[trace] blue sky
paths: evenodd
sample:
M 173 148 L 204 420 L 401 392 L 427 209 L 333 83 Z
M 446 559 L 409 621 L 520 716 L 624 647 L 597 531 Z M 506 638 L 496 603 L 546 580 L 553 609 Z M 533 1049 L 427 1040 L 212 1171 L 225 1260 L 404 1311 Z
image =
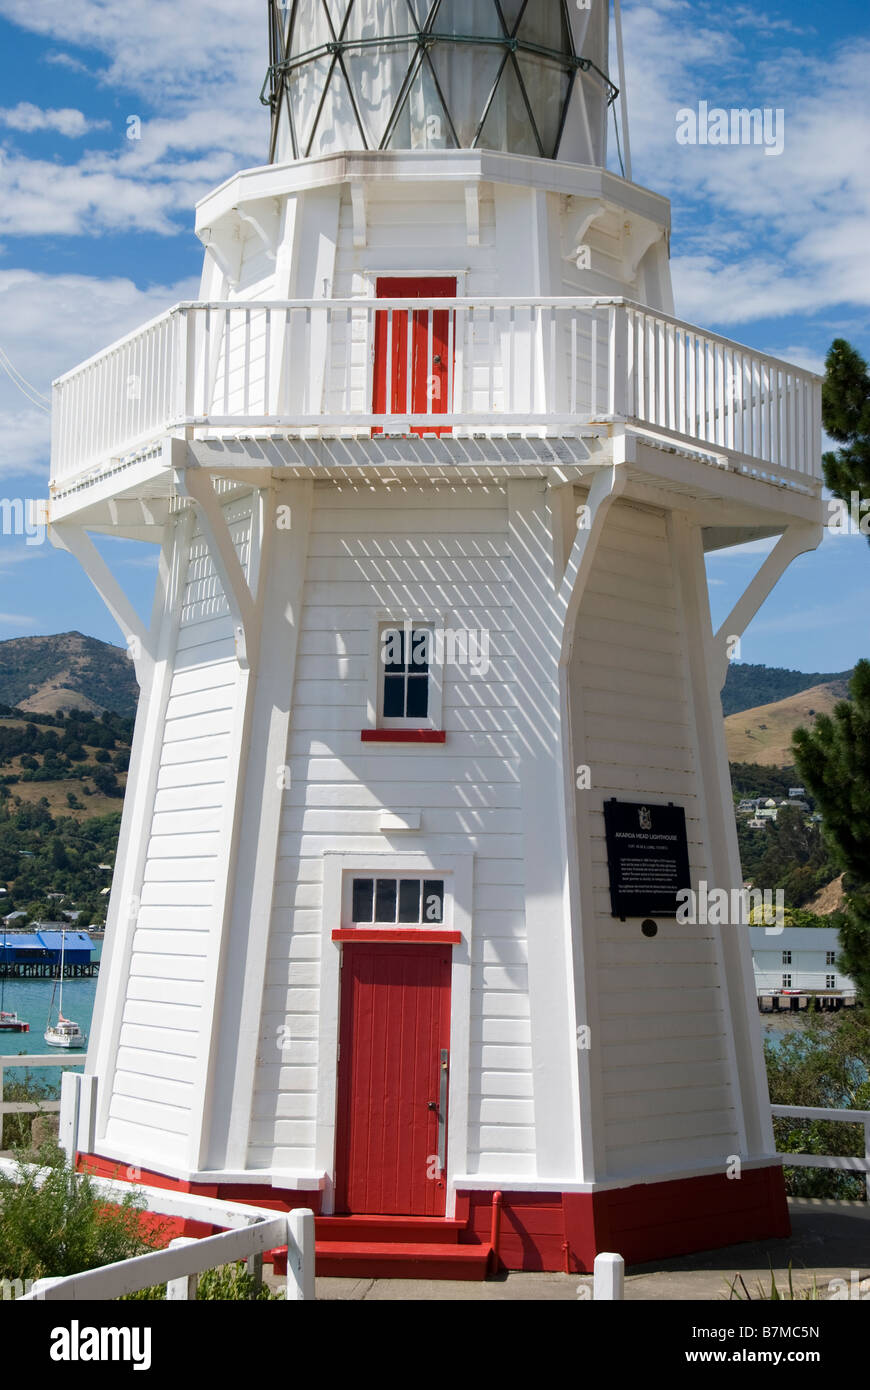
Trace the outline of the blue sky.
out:
M 153 0 L 142 6 L 119 0 L 67 0 L 60 6 L 32 0 L 0 0 L 0 346 L 37 392 L 47 396 L 52 378 L 177 300 L 196 294 L 202 249 L 192 233 L 193 202 L 237 168 L 264 162 L 269 122 L 257 99 L 266 67 L 265 6 L 260 0 Z M 699 0 L 624 0 L 634 179 L 673 199 L 672 261 L 678 316 L 819 371 L 833 336 L 845 336 L 870 357 L 870 11 L 865 0 L 720 5 Z M 843 670 L 870 651 L 870 545 L 861 537 L 828 537 L 818 552 L 796 562 L 743 638 L 742 659 L 815 671 Z M 0 536 L 0 638 L 75 629 L 116 642 L 118 633 L 73 559 L 46 546 L 28 546 L 18 537 Z M 40 497 L 47 488 L 47 414 L 0 375 L 0 497 Z M 699 103 L 783 108 L 786 149 L 773 159 L 757 148 L 680 147 L 675 140 L 675 112 Z M 722 617 L 763 557 L 763 546 L 716 555 L 708 565 L 715 618 Z M 149 609 L 154 565 L 144 547 L 108 541 L 105 552 L 141 611 Z M 142 139 L 127 139 L 131 116 L 142 120 Z

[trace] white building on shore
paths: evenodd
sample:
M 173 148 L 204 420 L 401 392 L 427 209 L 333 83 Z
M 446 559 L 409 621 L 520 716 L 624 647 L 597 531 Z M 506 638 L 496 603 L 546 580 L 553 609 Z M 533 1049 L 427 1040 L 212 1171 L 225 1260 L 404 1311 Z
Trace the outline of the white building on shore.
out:
M 828 999 L 854 1000 L 856 993 L 855 983 L 842 972 L 838 963 L 838 931 L 833 928 L 810 928 L 788 927 L 778 934 L 772 934 L 761 927 L 750 927 L 749 932 L 757 998 L 798 996 L 813 994 Z

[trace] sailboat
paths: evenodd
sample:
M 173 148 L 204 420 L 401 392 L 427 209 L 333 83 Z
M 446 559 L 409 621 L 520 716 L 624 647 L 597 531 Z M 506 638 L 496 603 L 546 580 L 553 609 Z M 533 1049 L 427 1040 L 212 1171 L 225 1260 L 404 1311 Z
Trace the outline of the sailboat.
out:
M 47 1028 L 44 1034 L 44 1041 L 51 1046 L 69 1049 L 83 1048 L 86 1044 L 86 1036 L 77 1022 L 65 1018 L 62 1011 L 63 999 L 64 966 L 65 948 L 65 931 L 62 929 L 62 940 L 60 970 L 60 992 L 57 1023 L 52 1024 L 51 1019 L 57 982 L 52 992 Z
M 29 1032 L 29 1023 L 18 1018 L 17 1012 L 6 1011 L 4 1006 L 5 1002 L 5 972 L 7 941 L 7 931 L 4 923 L 3 938 L 3 959 L 4 969 L 0 983 L 0 1032 L 11 1032 L 22 1033 Z

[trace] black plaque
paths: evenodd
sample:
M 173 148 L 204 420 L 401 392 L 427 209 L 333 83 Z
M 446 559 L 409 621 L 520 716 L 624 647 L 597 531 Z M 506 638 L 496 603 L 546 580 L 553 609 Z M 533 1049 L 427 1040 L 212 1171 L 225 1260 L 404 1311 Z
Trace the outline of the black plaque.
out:
M 683 807 L 639 802 L 624 802 L 613 799 L 604 803 L 604 810 L 612 915 L 621 918 L 676 916 L 678 908 L 677 893 L 691 887 L 685 813 Z

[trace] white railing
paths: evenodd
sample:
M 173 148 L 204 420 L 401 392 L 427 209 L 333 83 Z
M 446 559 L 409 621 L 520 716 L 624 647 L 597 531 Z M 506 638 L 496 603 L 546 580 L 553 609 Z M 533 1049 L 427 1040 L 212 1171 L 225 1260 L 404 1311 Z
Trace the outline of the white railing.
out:
M 31 1055 L 0 1055 L 0 1134 L 2 1134 L 3 1119 L 7 1114 L 50 1113 L 60 1113 L 60 1100 L 24 1101 L 5 1101 L 4 1096 L 4 1073 L 6 1068 L 56 1067 L 67 1068 L 85 1065 L 85 1055 L 71 1056 Z
M 417 432 L 566 434 L 584 426 L 626 421 L 713 452 L 772 467 L 791 479 L 820 479 L 821 399 L 819 377 L 622 299 L 340 300 L 180 304 L 54 383 L 52 480 L 56 484 L 134 453 L 171 430 L 207 434 L 271 429 L 306 433 Z
M 870 1203 L 870 1111 L 833 1109 L 814 1107 L 797 1107 L 773 1105 L 771 1109 L 773 1116 L 810 1120 L 819 1120 L 863 1125 L 865 1157 L 849 1156 L 834 1156 L 810 1154 L 791 1154 L 783 1155 L 787 1160 L 787 1165 L 831 1169 L 865 1174 L 866 1194 Z

